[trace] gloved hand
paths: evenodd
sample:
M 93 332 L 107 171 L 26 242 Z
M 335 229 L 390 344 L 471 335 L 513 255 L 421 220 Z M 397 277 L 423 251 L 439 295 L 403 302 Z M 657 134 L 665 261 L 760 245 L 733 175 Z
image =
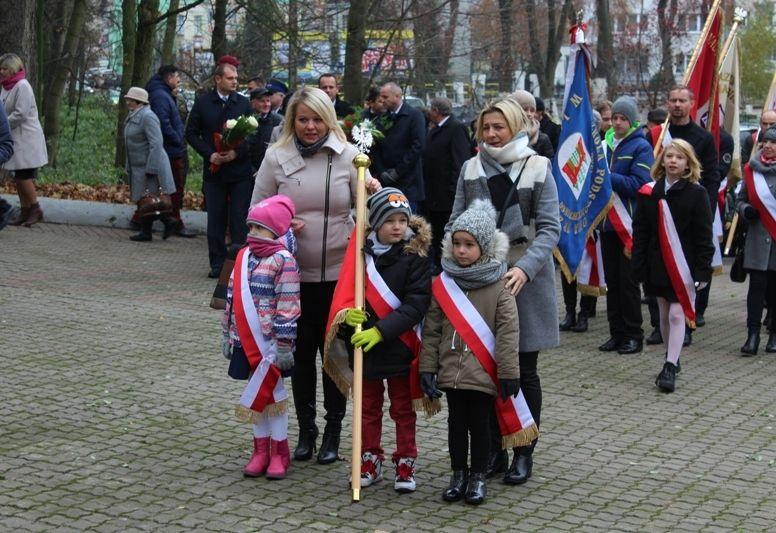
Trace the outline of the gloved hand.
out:
M 748 220 L 756 220 L 759 218 L 759 214 L 755 208 L 750 205 L 748 205 L 744 208 L 743 213 L 744 217 Z
M 380 181 L 383 186 L 393 186 L 398 183 L 399 179 L 398 172 L 394 169 L 390 169 L 381 173 L 380 177 Z
M 516 397 L 518 394 L 520 389 L 519 386 L 520 384 L 519 379 L 499 379 L 501 389 L 500 394 L 502 399 L 505 400 L 510 396 Z
M 228 334 L 224 334 L 222 337 L 222 354 L 227 360 L 231 360 L 232 356 L 232 348 L 230 343 L 230 339 Z
M 431 400 L 436 399 L 441 397 L 443 393 L 437 387 L 437 376 L 432 373 L 424 373 L 426 372 L 420 374 L 421 388 L 425 395 Z
M 346 325 L 353 327 L 361 324 L 367 320 L 367 314 L 364 310 L 356 308 L 350 308 L 346 313 L 344 321 Z
M 369 352 L 372 348 L 383 340 L 380 332 L 375 326 L 364 331 L 354 334 L 351 338 L 351 344 L 357 347 L 363 347 L 364 352 Z
M 294 356 L 292 351 L 278 351 L 276 355 L 275 364 L 281 371 L 285 371 L 289 370 L 294 367 Z
M 695 285 L 696 291 L 700 291 L 704 289 L 704 288 L 708 286 L 708 282 L 695 282 Z

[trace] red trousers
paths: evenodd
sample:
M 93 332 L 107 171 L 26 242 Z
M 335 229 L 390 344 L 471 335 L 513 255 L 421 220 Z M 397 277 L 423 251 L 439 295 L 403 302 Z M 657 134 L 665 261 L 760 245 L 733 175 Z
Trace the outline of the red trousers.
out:
M 416 414 L 412 408 L 412 401 L 410 391 L 409 376 L 401 376 L 382 380 L 374 380 L 364 379 L 363 386 L 362 419 L 362 453 L 370 452 L 384 460 L 384 451 L 381 445 L 384 393 L 385 389 L 384 382 L 387 382 L 388 394 L 390 402 L 389 414 L 396 426 L 396 450 L 392 456 L 395 462 L 402 458 L 417 458 L 416 435 Z

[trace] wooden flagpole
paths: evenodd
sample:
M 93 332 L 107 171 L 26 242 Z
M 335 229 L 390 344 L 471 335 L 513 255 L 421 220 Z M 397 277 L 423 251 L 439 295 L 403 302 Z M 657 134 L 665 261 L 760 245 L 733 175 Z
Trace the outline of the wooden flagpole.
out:
M 776 71 L 774 73 L 767 97 L 765 103 L 763 111 L 765 111 L 767 106 L 772 105 L 774 106 L 773 109 L 776 109 Z
M 366 216 L 366 187 L 365 178 L 366 170 L 371 164 L 370 158 L 365 153 L 358 153 L 352 163 L 357 167 L 358 181 L 356 200 L 356 230 L 355 289 L 354 306 L 359 309 L 364 309 L 365 280 L 364 251 Z M 360 501 L 361 461 L 362 417 L 363 361 L 363 348 L 354 346 L 353 369 L 353 383 L 352 387 L 353 403 L 351 474 L 352 501 Z M 361 324 L 355 327 L 357 333 L 361 331 Z
M 736 8 L 734 15 L 733 24 L 727 37 L 719 56 L 718 66 L 718 70 L 720 70 L 726 58 L 740 25 L 745 23 L 747 13 L 745 10 Z
M 701 47 L 705 42 L 709 32 L 711 23 L 719 10 L 720 0 L 715 0 L 710 10 L 699 38 L 694 48 L 693 53 L 683 76 L 682 85 L 687 85 L 691 74 L 697 62 Z M 670 121 L 670 112 L 665 120 L 653 152 L 656 157 L 662 149 L 662 142 Z

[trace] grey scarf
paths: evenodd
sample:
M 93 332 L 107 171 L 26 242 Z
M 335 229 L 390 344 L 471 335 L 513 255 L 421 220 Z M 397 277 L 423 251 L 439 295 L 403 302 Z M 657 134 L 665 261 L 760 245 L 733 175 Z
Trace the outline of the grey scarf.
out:
M 389 251 L 395 244 L 384 244 L 380 242 L 375 231 L 372 231 L 367 237 L 367 243 L 374 257 L 378 257 Z M 405 233 L 403 240 L 400 244 L 404 244 L 415 236 L 415 233 L 408 227 Z
M 299 137 L 294 136 L 294 142 L 297 149 L 302 157 L 311 157 L 317 153 L 320 148 L 324 145 L 328 138 L 328 134 L 320 139 L 314 143 L 310 145 L 305 145 L 297 138 Z
M 443 258 L 441 264 L 443 271 L 453 278 L 456 283 L 464 290 L 471 290 L 480 288 L 491 284 L 503 278 L 507 270 L 507 266 L 505 262 L 494 259 L 488 259 L 484 258 L 477 262 L 467 267 L 463 267 L 459 265 L 451 258 Z

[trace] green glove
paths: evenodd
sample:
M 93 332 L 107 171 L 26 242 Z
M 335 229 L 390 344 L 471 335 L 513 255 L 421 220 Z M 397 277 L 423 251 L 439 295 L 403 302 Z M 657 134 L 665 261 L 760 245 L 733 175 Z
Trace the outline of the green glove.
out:
M 344 321 L 348 326 L 355 327 L 361 324 L 366 321 L 367 315 L 365 311 L 357 308 L 350 308 L 346 313 Z
M 383 340 L 380 331 L 375 327 L 371 328 L 355 334 L 351 337 L 351 343 L 357 347 L 362 347 L 366 353 Z

